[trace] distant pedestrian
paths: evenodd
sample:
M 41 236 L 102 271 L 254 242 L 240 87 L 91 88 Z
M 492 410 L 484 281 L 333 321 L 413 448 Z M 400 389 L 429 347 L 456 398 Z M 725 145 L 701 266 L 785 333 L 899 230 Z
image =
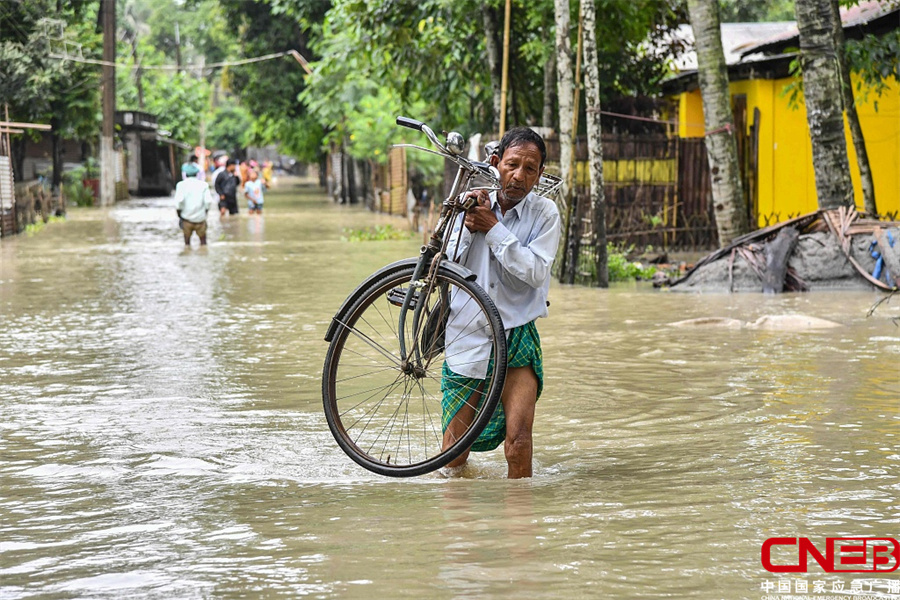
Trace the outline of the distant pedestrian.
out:
M 180 220 L 184 238 L 185 246 L 190 246 L 193 233 L 197 232 L 201 247 L 207 245 L 207 214 L 212 205 L 212 193 L 207 183 L 192 176 L 177 183 L 175 191 L 176 210 Z
M 240 178 L 240 186 L 243 186 L 247 182 L 249 178 L 249 174 L 250 166 L 247 161 L 241 161 L 239 164 L 238 174 Z
M 220 215 L 223 216 L 227 213 L 233 215 L 239 213 L 237 198 L 237 190 L 240 180 L 235 174 L 238 162 L 234 159 L 228 159 L 224 170 L 220 172 L 214 181 L 214 187 L 219 198 L 218 207 L 220 211 Z
M 248 201 L 248 210 L 250 214 L 262 214 L 264 199 L 264 189 L 263 182 L 258 179 L 258 175 L 256 171 L 251 169 L 248 173 L 249 180 L 244 185 L 244 194 Z
M 273 166 L 271 161 L 267 160 L 268 161 L 264 161 L 262 171 L 262 176 L 265 188 L 268 189 L 272 186 L 273 180 Z
M 197 156 L 192 154 L 189 158 L 187 162 L 183 163 L 181 168 L 182 176 L 182 180 L 190 178 L 196 178 L 200 172 Z
M 216 181 L 218 177 L 225 169 L 226 159 L 218 159 L 218 158 L 214 161 L 213 166 L 215 167 L 212 173 L 210 181 L 214 189 Z

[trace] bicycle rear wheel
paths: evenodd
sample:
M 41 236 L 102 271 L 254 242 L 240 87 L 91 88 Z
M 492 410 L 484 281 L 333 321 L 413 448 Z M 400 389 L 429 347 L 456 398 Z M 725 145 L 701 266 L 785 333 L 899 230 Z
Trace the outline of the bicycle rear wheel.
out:
M 398 326 L 402 303 L 409 287 L 420 283 L 412 281 L 413 265 L 375 282 L 338 322 L 338 329 L 327 352 L 323 374 L 323 401 L 328 424 L 338 444 L 355 462 L 369 470 L 387 476 L 406 477 L 424 474 L 442 467 L 467 450 L 488 423 L 500 399 L 506 374 L 506 339 L 500 314 L 483 288 L 447 269 L 439 268 L 431 294 L 417 291 L 407 315 L 403 334 L 410 357 L 406 366 L 401 362 Z M 442 429 L 441 379 L 445 361 L 455 372 L 485 380 L 467 399 L 445 441 Z M 413 333 L 413 308 L 422 303 L 418 333 Z M 443 318 L 449 304 L 446 326 Z

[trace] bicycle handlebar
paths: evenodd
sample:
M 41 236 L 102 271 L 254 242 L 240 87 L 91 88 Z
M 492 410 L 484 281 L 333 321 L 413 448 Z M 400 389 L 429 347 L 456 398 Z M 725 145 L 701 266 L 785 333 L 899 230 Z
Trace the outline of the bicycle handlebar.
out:
M 396 119 L 396 124 L 405 127 L 416 130 L 421 131 L 424 124 L 423 122 L 417 120 L 402 116 L 398 116 Z
M 412 147 L 439 155 L 453 162 L 470 173 L 479 175 L 486 178 L 493 184 L 499 183 L 499 174 L 490 164 L 470 160 L 460 155 L 460 152 L 451 152 L 437 137 L 428 125 L 420 121 L 399 115 L 395 120 L 398 125 L 422 132 L 439 151 L 435 151 L 410 144 L 399 144 L 398 146 Z

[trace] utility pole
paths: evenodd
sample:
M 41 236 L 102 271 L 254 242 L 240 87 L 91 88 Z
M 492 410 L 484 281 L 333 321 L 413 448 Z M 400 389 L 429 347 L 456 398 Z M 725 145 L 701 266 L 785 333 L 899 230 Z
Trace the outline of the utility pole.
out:
M 507 98 L 508 80 L 509 45 L 510 33 L 511 7 L 511 0 L 506 0 L 505 6 L 504 21 L 503 53 L 502 60 L 501 90 L 500 115 L 500 123 L 499 134 L 502 139 L 506 129 Z
M 115 90 L 115 60 L 116 56 L 115 17 L 115 8 L 116 0 L 101 0 L 100 8 L 103 12 L 102 24 L 103 32 L 102 100 L 102 130 L 100 144 L 100 163 L 101 171 L 100 206 L 111 206 L 115 201 L 115 180 L 116 172 L 115 163 L 116 157 L 114 148 Z

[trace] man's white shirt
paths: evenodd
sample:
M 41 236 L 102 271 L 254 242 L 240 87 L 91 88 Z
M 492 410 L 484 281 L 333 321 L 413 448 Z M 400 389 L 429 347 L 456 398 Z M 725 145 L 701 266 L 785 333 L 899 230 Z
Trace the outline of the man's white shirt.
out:
M 460 263 L 477 274 L 476 282 L 488 293 L 501 315 L 506 332 L 548 314 L 547 301 L 552 266 L 561 233 L 559 212 L 553 202 L 532 192 L 503 215 L 495 192 L 490 195 L 491 207 L 499 221 L 489 232 L 470 232 L 463 224 L 465 215 L 461 214 L 451 230 L 447 253 L 450 259 L 458 258 Z M 451 310 L 447 325 L 445 358 L 450 369 L 460 375 L 481 379 L 486 377 L 491 347 L 487 334 L 487 321 L 477 304 L 455 287 L 451 296 Z

